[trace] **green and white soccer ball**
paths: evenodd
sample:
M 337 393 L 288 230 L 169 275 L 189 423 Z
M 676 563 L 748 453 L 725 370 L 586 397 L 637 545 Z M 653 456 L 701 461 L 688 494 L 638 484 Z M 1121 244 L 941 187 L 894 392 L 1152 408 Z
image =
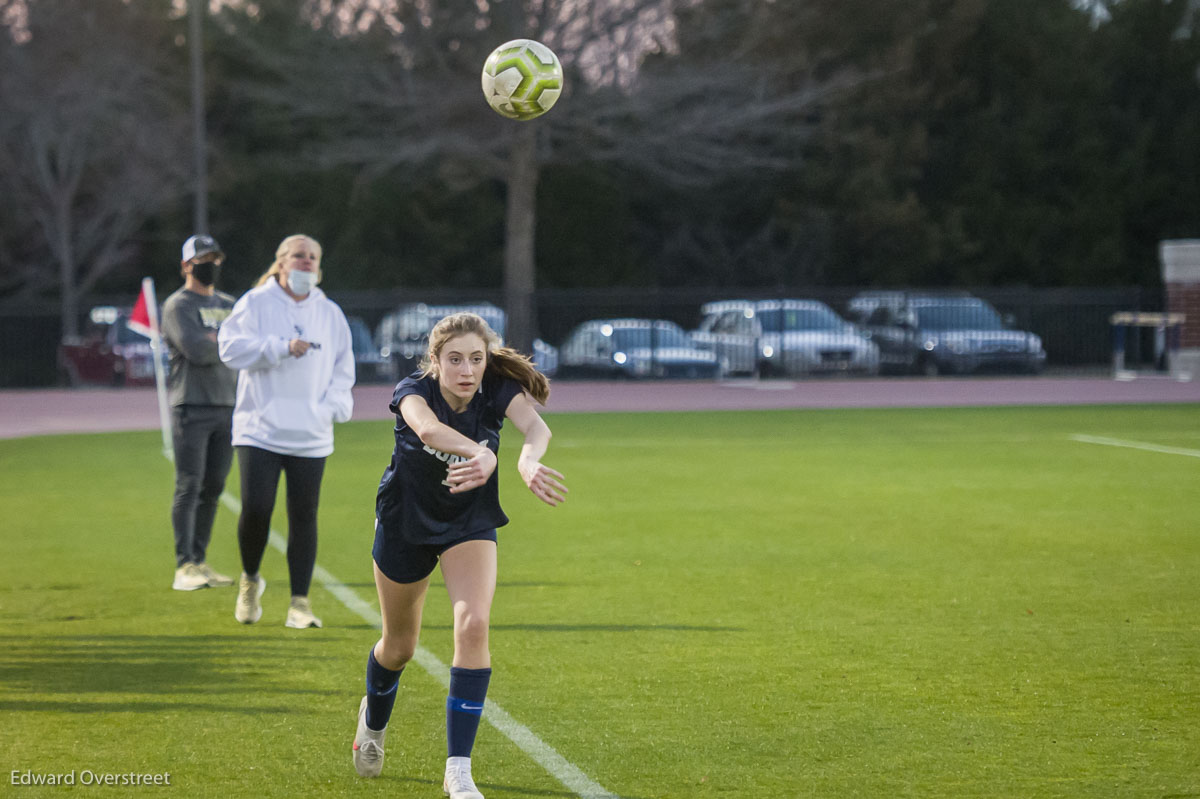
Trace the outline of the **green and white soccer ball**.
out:
M 527 120 L 541 116 L 553 106 L 562 92 L 564 78 L 561 64 L 554 52 L 540 42 L 527 39 L 518 39 L 501 44 L 488 57 L 483 68 L 481 82 L 486 100 L 496 112 L 510 119 Z

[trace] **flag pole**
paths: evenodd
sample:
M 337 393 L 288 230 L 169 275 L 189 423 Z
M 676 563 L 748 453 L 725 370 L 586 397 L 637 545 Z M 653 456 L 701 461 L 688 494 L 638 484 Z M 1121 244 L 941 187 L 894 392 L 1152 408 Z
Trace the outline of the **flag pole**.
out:
M 145 277 L 142 282 L 142 292 L 149 318 L 151 331 L 151 343 L 164 454 L 168 459 L 173 461 L 173 450 L 167 392 L 165 371 L 161 355 L 163 343 L 158 316 L 158 309 L 153 278 Z

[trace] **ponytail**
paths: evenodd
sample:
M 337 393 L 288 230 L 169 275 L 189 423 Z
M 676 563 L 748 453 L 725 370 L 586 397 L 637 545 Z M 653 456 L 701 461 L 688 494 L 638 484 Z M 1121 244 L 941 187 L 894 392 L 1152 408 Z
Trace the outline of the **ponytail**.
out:
M 255 283 L 255 287 L 259 287 L 266 283 L 271 279 L 276 279 L 280 271 L 280 264 L 276 262 L 271 265 L 267 271 L 263 273 Z
M 530 358 L 511 348 L 500 347 L 488 353 L 487 371 L 514 380 L 540 404 L 544 406 L 548 400 L 550 392 L 549 379 L 537 369 Z

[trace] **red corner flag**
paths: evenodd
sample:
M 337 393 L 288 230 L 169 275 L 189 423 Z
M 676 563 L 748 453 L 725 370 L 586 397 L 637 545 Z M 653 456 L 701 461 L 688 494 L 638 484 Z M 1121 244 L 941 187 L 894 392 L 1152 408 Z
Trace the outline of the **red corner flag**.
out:
M 174 459 L 164 360 L 163 342 L 160 334 L 158 308 L 153 278 L 147 277 L 142 280 L 142 288 L 134 307 L 126 323 L 129 328 L 149 338 L 153 357 L 154 369 L 164 453 L 170 461 Z
M 145 278 L 143 282 L 141 291 L 126 324 L 131 329 L 149 338 L 154 339 L 158 332 L 157 307 L 152 278 Z

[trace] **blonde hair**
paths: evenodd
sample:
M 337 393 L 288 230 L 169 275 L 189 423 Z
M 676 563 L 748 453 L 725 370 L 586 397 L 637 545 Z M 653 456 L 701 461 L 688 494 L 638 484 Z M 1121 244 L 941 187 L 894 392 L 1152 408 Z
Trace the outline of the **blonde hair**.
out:
M 267 271 L 262 274 L 254 286 L 261 286 L 271 279 L 277 279 L 287 255 L 294 249 L 294 245 L 300 242 L 306 242 L 315 252 L 318 261 L 317 272 L 317 284 L 321 283 L 322 271 L 319 264 L 322 254 L 321 244 L 311 237 L 303 234 L 295 234 L 285 238 L 278 246 L 275 255 L 275 259 Z
M 465 334 L 477 334 L 484 340 L 486 349 L 486 364 L 485 371 L 514 380 L 540 404 L 545 405 L 550 393 L 549 379 L 537 370 L 530 358 L 511 348 L 501 346 L 501 339 L 482 317 L 473 313 L 463 312 L 450 315 L 437 322 L 430 333 L 428 349 L 420 364 L 422 376 L 433 374 L 435 365 L 445 344 L 452 339 Z

